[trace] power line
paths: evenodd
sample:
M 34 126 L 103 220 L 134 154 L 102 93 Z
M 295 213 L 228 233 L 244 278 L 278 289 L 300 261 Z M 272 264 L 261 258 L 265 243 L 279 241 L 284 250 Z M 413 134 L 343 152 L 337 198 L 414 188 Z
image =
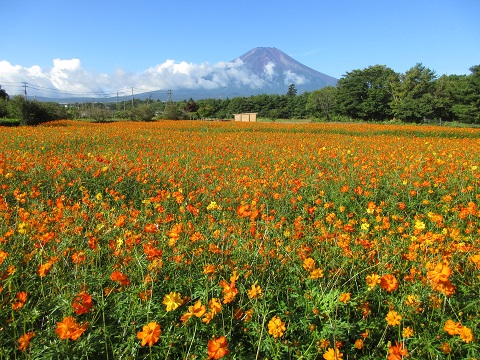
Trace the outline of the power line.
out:
M 45 97 L 49 96 L 70 97 L 79 97 L 91 99 L 92 98 L 101 98 L 108 97 L 112 98 L 120 96 L 125 96 L 131 93 L 132 101 L 132 106 L 134 106 L 134 97 L 139 94 L 148 93 L 150 97 L 153 95 L 163 101 L 172 102 L 172 90 L 166 90 L 138 87 L 133 87 L 114 90 L 82 91 L 61 90 L 61 89 L 35 84 L 24 81 L 20 82 L 2 82 L 3 88 L 18 89 L 22 89 L 23 96 L 27 97 L 28 95 L 37 97 L 41 96 Z

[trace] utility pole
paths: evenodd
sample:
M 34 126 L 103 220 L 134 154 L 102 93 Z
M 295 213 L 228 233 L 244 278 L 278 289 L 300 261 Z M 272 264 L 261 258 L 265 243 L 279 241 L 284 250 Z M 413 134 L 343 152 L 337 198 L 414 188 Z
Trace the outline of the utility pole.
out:
M 24 87 L 24 96 L 27 101 L 27 84 L 26 82 L 22 82 L 22 83 Z

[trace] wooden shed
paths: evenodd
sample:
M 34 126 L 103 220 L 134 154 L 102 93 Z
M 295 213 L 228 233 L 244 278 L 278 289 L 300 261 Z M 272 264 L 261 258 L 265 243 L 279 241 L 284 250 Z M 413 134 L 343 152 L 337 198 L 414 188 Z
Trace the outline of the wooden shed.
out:
M 234 114 L 234 121 L 249 122 L 256 122 L 257 114 L 258 113 L 241 113 L 239 114 Z

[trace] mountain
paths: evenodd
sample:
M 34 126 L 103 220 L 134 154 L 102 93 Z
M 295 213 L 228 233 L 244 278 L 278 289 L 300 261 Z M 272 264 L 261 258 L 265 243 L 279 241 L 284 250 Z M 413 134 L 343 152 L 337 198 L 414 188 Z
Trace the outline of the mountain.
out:
M 262 94 L 286 94 L 290 84 L 294 84 L 299 94 L 308 91 L 313 91 L 328 86 L 335 86 L 338 80 L 332 77 L 308 67 L 302 64 L 278 49 L 273 47 L 257 47 L 229 62 L 225 63 L 225 67 L 201 78 L 205 81 L 212 82 L 221 77 L 223 81 L 214 88 L 206 89 L 202 88 L 192 89 L 179 88 L 172 91 L 172 97 L 175 101 L 191 98 L 195 100 L 205 98 L 229 98 Z
M 265 82 L 265 89 L 267 93 L 285 93 L 290 84 L 294 84 L 299 92 L 310 91 L 316 90 L 328 86 L 336 86 L 337 79 L 310 68 L 302 64 L 276 48 L 270 47 L 256 47 L 233 61 L 234 62 L 240 60 L 243 62 L 243 66 L 256 76 Z

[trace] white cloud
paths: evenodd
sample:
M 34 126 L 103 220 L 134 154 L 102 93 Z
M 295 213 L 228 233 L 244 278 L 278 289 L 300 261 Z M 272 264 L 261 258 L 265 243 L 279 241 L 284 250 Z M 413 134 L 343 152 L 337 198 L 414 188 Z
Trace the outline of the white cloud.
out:
M 76 70 L 80 68 L 81 64 L 79 59 L 63 60 L 57 58 L 53 60 L 54 66 L 55 69 L 62 70 Z
M 230 62 L 222 62 L 212 65 L 208 63 L 196 64 L 176 61 L 169 59 L 162 63 L 149 68 L 139 73 L 130 73 L 120 69 L 115 70 L 112 74 L 101 74 L 89 72 L 82 68 L 81 60 L 75 59 L 53 59 L 53 67 L 45 69 L 35 65 L 29 68 L 18 65 L 13 65 L 7 61 L 0 61 L 0 84 L 11 96 L 22 92 L 21 83 L 28 82 L 28 95 L 47 96 L 57 96 L 62 94 L 68 96 L 77 95 L 111 95 L 118 91 L 128 93 L 134 88 L 135 93 L 157 90 L 194 89 L 212 89 L 230 86 L 248 86 L 252 88 L 260 88 L 265 85 L 265 81 L 244 68 L 241 60 Z M 265 71 L 267 75 L 273 75 L 274 63 L 266 65 Z
M 288 71 L 284 71 L 284 82 L 286 85 L 291 84 L 302 85 L 308 82 L 308 80 L 304 77 L 291 71 L 292 70 L 286 70 Z
M 273 62 L 270 62 L 266 64 L 264 68 L 264 72 L 269 80 L 272 80 L 275 73 L 274 69 L 275 65 Z

